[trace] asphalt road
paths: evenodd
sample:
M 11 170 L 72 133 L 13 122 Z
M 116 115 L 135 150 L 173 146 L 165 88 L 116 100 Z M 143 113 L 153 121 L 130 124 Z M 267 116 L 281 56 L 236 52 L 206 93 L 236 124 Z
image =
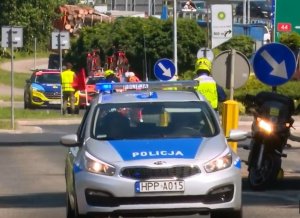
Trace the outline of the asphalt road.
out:
M 30 218 L 51 217 L 61 218 L 65 217 L 65 192 L 64 169 L 64 162 L 67 149 L 59 144 L 59 139 L 63 135 L 75 132 L 78 124 L 74 123 L 69 125 L 37 125 L 42 130 L 38 133 L 0 133 L 0 170 L 1 174 L 0 187 L 0 217 L 13 218 Z M 299 217 L 300 184 L 299 167 L 298 161 L 300 154 L 300 149 L 296 143 L 291 140 L 292 148 L 284 150 L 288 154 L 288 158 L 283 160 L 283 167 L 286 172 L 286 177 L 274 188 L 261 192 L 255 192 L 249 189 L 247 184 L 244 164 L 242 165 L 244 174 L 243 183 L 243 191 L 242 195 L 243 201 L 244 218 L 263 218 L 268 217 L 279 218 L 284 217 L 295 218 Z M 248 151 L 240 147 L 237 152 L 244 161 L 247 157 Z M 175 216 L 171 218 L 208 218 L 209 216 Z M 249 144 L 249 141 L 244 141 L 241 146 Z

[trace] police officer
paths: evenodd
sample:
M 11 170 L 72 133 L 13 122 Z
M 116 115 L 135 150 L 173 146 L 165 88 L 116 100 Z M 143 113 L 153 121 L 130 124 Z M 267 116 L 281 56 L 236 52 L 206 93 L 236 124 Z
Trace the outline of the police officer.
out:
M 226 99 L 226 94 L 223 89 L 219 86 L 217 84 L 214 79 L 210 76 L 212 63 L 211 65 L 211 63 L 207 58 L 203 57 L 198 59 L 197 60 L 195 64 L 196 77 L 193 79 L 199 81 L 199 84 L 195 89 L 204 96 L 211 105 L 213 109 L 217 111 L 218 107 L 218 102 L 224 102 Z
M 70 105 L 70 110 L 71 114 L 74 114 L 75 106 L 74 107 L 75 102 L 75 98 L 74 93 L 75 95 L 75 89 L 73 88 L 73 84 L 76 76 L 75 72 L 72 69 L 72 64 L 68 62 L 65 66 L 65 70 L 61 73 L 62 94 L 63 94 L 63 114 L 66 114 L 67 112 L 68 102 Z

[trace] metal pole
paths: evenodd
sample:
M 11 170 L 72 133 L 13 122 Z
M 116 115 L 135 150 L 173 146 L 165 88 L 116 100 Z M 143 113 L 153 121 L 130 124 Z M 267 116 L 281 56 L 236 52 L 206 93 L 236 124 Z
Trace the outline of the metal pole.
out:
M 145 32 L 143 33 L 144 43 L 144 53 L 145 67 L 145 81 L 148 81 L 148 77 L 147 66 L 147 62 L 146 47 Z
M 247 13 L 247 24 L 250 24 L 250 1 L 252 0 L 248 0 L 248 4 Z
M 231 54 L 231 66 L 230 70 L 231 68 L 230 77 L 230 100 L 233 100 L 234 90 L 234 80 L 235 64 L 235 60 L 236 50 L 234 49 L 232 49 Z
M 10 39 L 11 55 L 11 128 L 14 129 L 14 70 L 13 59 L 14 55 L 13 46 L 13 27 L 10 27 Z
M 173 35 L 174 51 L 174 58 L 175 72 L 175 76 L 178 77 L 177 59 L 177 4 L 176 0 L 174 0 L 173 5 Z
M 58 37 L 58 43 L 59 53 L 60 59 L 59 57 L 60 65 L 60 73 L 62 73 L 62 53 L 61 38 L 61 33 L 59 30 Z M 63 90 L 63 85 L 61 82 L 61 90 L 60 88 L 61 92 L 60 91 L 61 95 L 61 114 L 63 114 L 63 93 L 62 88 Z
M 148 0 L 148 16 L 151 16 L 151 0 Z
M 246 22 L 247 16 L 246 18 L 247 12 L 246 8 L 247 0 L 244 0 L 243 3 L 243 24 L 244 24 L 248 23 Z
M 35 36 L 34 41 L 34 69 L 36 69 L 36 57 L 37 43 L 37 39 Z

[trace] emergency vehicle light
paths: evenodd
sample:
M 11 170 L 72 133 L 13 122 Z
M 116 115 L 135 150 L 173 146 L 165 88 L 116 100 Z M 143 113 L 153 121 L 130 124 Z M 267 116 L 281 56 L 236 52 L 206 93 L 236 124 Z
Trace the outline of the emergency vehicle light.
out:
M 96 91 L 103 92 L 109 92 L 113 91 L 113 83 L 96 83 Z
M 114 90 L 120 90 L 124 91 L 129 90 L 151 90 L 155 89 L 174 88 L 192 88 L 198 85 L 198 81 L 194 80 L 188 80 L 184 81 L 153 81 L 147 82 L 127 83 L 129 82 L 121 83 L 97 83 L 96 86 L 96 90 L 100 92 L 110 92 Z

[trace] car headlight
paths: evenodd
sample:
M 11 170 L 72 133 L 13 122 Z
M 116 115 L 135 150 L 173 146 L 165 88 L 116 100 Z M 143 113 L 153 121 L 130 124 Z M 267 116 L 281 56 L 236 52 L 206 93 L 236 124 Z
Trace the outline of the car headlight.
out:
M 207 173 L 210 173 L 225 169 L 231 166 L 232 164 L 232 155 L 230 151 L 228 150 L 227 149 L 224 155 L 224 153 L 220 156 L 208 162 L 204 165 L 204 168 Z
M 87 152 L 85 152 L 84 160 L 84 164 L 85 168 L 88 172 L 105 175 L 109 176 L 113 176 L 115 173 L 115 167 L 96 158 Z

